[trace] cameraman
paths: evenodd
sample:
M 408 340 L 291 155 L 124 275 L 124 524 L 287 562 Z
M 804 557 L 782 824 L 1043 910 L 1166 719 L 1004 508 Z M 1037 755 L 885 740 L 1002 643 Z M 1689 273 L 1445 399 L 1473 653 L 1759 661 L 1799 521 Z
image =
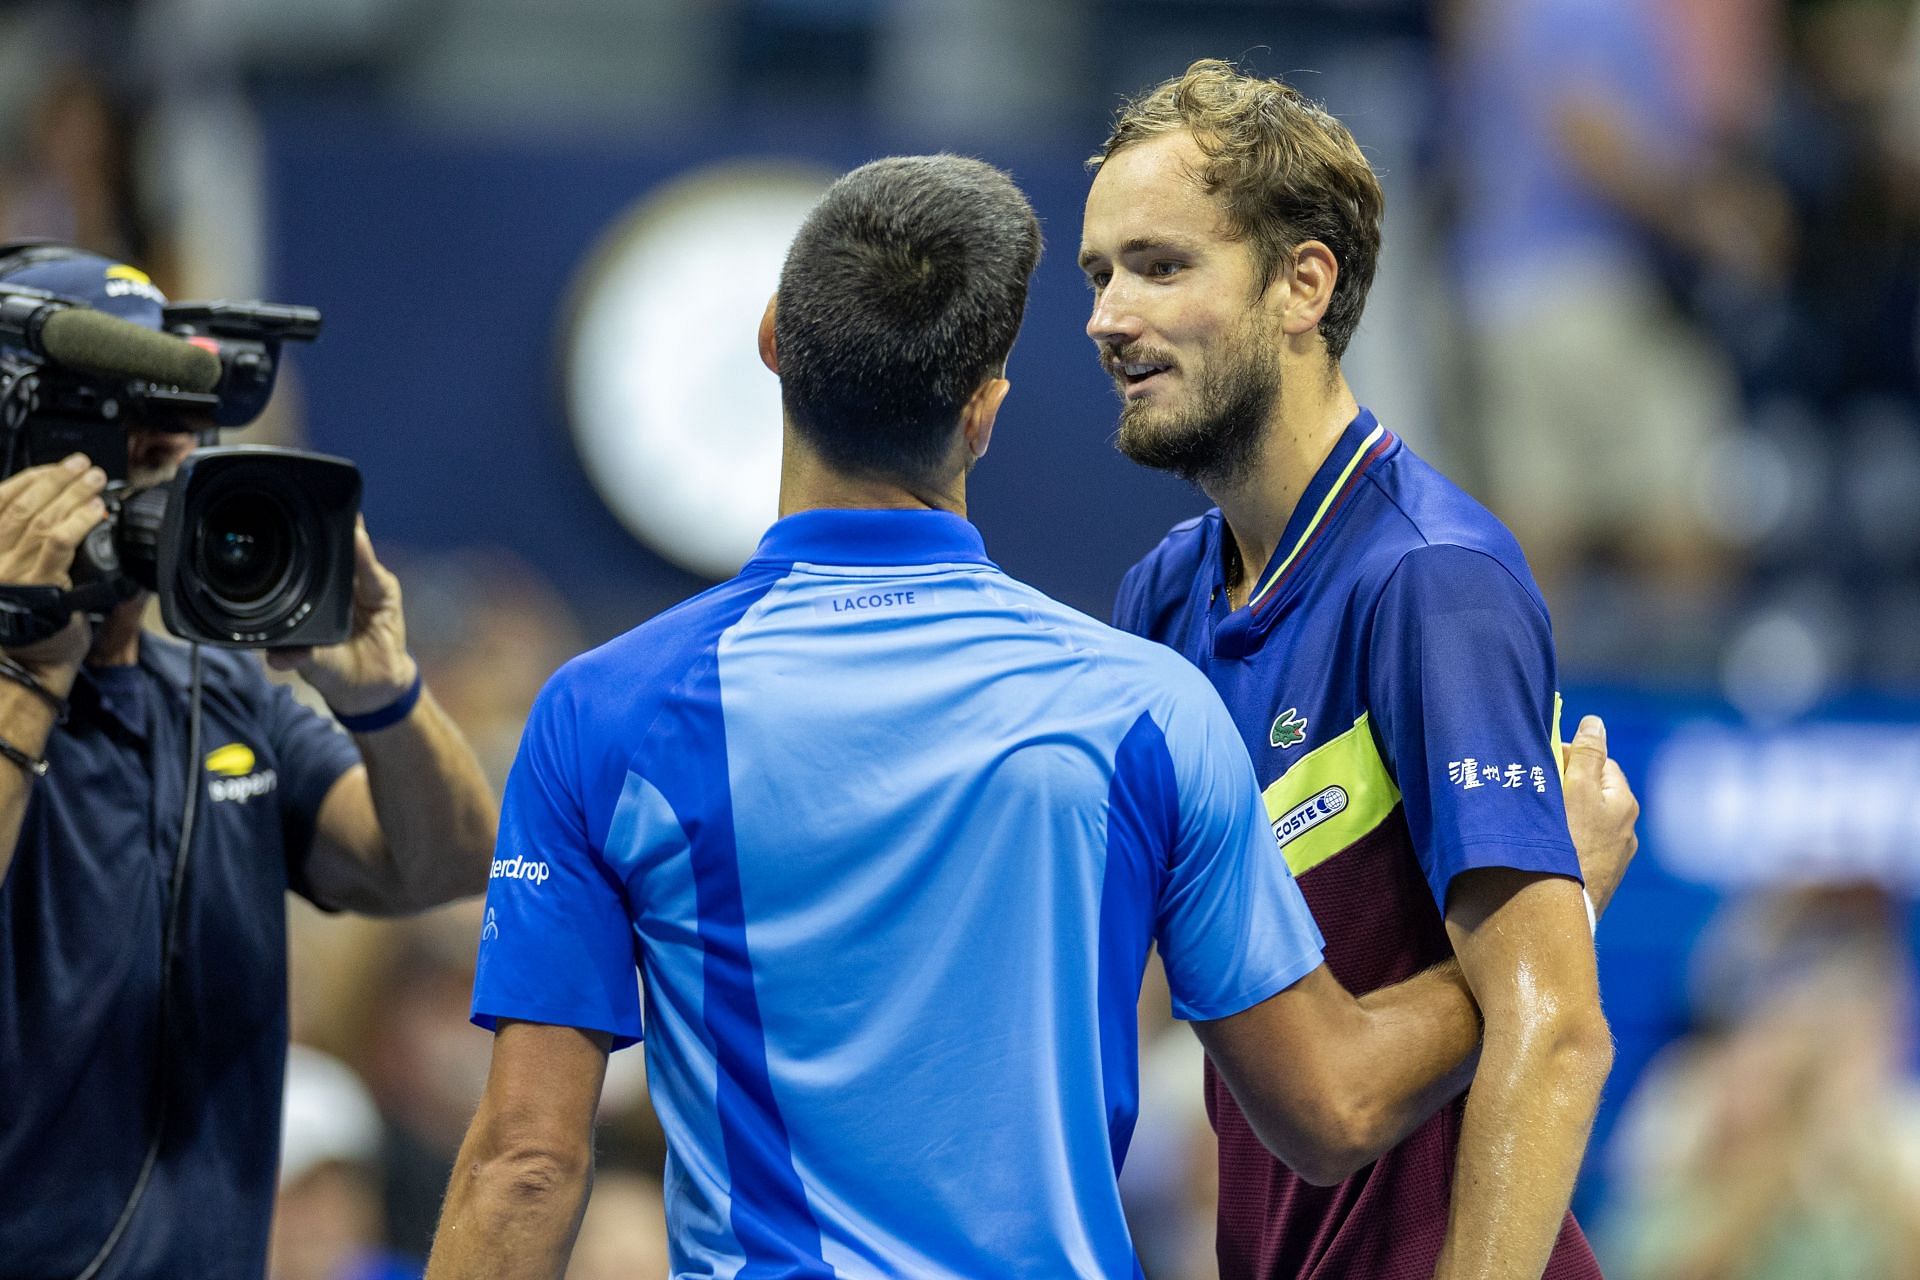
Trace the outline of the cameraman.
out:
M 8 652 L 0 670 L 0 1115 L 0 1278 L 70 1280 L 75 1277 L 260 1276 L 265 1266 L 287 1038 L 285 892 L 290 888 L 322 907 L 385 914 L 417 910 L 484 889 L 495 834 L 496 802 L 470 747 L 421 683 L 406 645 L 400 586 L 357 530 L 352 635 L 336 647 L 272 652 L 271 665 L 299 671 L 351 732 L 349 737 L 267 680 L 250 655 L 189 646 L 141 628 L 145 596 L 118 604 L 95 626 L 77 614 L 54 638 Z M 0 584 L 67 584 L 77 546 L 103 518 L 104 471 L 80 454 L 0 480 Z M 195 445 L 192 435 L 135 429 L 128 431 L 128 477 L 136 486 L 166 479 Z M 100 288 L 83 299 L 124 317 L 157 323 L 137 298 Z M 191 731 L 194 686 L 200 695 L 198 746 Z M 77 294 L 70 278 L 40 286 Z M 114 264 L 87 257 L 99 279 Z

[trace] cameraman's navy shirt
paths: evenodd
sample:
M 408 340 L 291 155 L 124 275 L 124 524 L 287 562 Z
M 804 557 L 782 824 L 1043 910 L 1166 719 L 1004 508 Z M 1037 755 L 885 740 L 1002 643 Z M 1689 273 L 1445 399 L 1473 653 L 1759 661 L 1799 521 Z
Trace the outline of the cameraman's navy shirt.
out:
M 133 1222 L 100 1277 L 261 1276 L 275 1179 L 287 1030 L 285 890 L 303 891 L 301 874 L 322 799 L 358 756 L 349 738 L 266 679 L 251 655 L 204 649 L 201 746 L 191 771 L 200 792 L 175 954 L 174 988 L 164 1047 L 157 1045 L 163 928 L 185 797 L 190 658 L 186 645 L 146 633 L 138 666 L 82 671 L 72 694 L 69 720 L 48 742 L 49 775 L 34 784 L 15 860 L 0 888 L 0 1204 L 0 1274 L 11 1280 L 68 1280 L 83 1268 L 109 1233 L 137 1178 L 155 1124 L 160 1053 L 169 1097 L 161 1156 Z

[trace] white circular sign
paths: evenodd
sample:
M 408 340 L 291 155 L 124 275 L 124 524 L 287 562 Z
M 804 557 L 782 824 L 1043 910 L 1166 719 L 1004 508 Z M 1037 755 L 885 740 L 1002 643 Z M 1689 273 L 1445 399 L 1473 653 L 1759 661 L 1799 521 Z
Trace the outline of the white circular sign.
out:
M 592 254 L 576 280 L 565 367 L 566 391 L 575 444 L 598 494 L 629 530 L 663 556 L 688 570 L 718 580 L 738 571 L 776 515 L 781 445 L 779 380 L 759 362 L 755 333 L 794 235 L 834 175 L 795 163 L 735 163 L 703 169 L 659 189 L 621 218 Z

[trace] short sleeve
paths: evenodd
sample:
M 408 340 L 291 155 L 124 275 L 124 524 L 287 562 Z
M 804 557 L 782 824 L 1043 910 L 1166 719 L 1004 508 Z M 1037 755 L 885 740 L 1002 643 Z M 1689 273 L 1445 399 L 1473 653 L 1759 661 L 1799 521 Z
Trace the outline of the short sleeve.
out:
M 472 1006 L 472 1021 L 491 1031 L 502 1018 L 606 1032 L 617 1049 L 637 1042 L 642 1033 L 634 938 L 622 886 L 595 850 L 583 801 L 583 758 L 577 710 L 563 672 L 547 685 L 533 707 L 505 788 L 497 844 L 486 895 Z
M 1368 650 L 1368 694 L 1375 732 L 1402 796 L 1412 841 L 1436 903 L 1443 909 L 1451 880 L 1464 870 L 1496 867 L 1581 878 L 1570 836 L 1552 742 L 1556 677 L 1550 629 L 1542 603 L 1505 565 L 1485 552 L 1440 544 L 1413 551 L 1401 561 L 1377 605 Z
M 316 901 L 306 883 L 304 869 L 313 844 L 320 808 L 336 782 L 362 760 L 351 738 L 332 721 L 297 700 L 288 686 L 260 679 L 266 690 L 260 706 L 264 724 L 264 737 L 276 762 L 283 842 L 290 887 L 311 901 Z
M 1156 936 L 1169 982 L 1175 1016 L 1188 1020 L 1213 1020 L 1242 1012 L 1298 981 L 1322 962 L 1322 937 L 1280 851 L 1264 810 L 1252 764 L 1223 704 L 1195 672 L 1193 693 L 1169 712 L 1160 766 L 1168 793 L 1170 856 L 1158 907 Z

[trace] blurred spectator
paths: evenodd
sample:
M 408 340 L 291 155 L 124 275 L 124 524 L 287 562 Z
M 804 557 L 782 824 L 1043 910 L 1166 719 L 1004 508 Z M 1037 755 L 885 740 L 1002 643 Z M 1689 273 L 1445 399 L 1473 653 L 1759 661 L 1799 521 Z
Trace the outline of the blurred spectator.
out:
M 419 1272 L 382 1251 L 383 1228 L 377 1168 L 381 1142 L 381 1121 L 365 1088 L 344 1062 L 296 1043 L 289 1049 L 282 1129 L 279 1188 L 269 1252 L 269 1280 L 411 1280 Z
M 1731 909 L 1710 929 L 1697 954 L 1699 1031 L 1666 1049 L 1630 1099 L 1612 1148 L 1619 1194 L 1604 1235 L 1610 1273 L 1628 1280 L 1870 1280 L 1915 1274 L 1920 1258 L 1920 1090 L 1908 1073 L 1914 988 L 1897 905 L 1879 888 L 1791 890 Z
M 0 179 L 0 240 L 37 236 L 74 244 L 122 261 L 141 263 L 168 292 L 174 291 L 168 247 L 152 225 L 141 197 L 137 148 L 138 116 L 102 72 L 84 65 L 70 65 L 48 73 L 27 108 L 19 128 L 18 161 Z
M 1205 1280 L 1217 1274 L 1214 1241 L 1218 1196 L 1218 1145 L 1206 1112 L 1202 1076 L 1204 1053 L 1192 1031 L 1162 1011 L 1142 1046 L 1139 1117 L 1121 1175 L 1121 1190 L 1136 1248 L 1148 1280 Z
M 1791 360 L 1780 363 L 1762 389 L 1794 394 L 1826 412 L 1873 397 L 1894 397 L 1910 405 L 1920 398 L 1920 367 L 1916 366 L 1914 341 L 1920 314 L 1920 197 L 1912 182 L 1912 140 L 1900 126 L 1901 55 L 1911 22 L 1910 0 L 1796 0 L 1790 5 L 1789 62 L 1779 101 L 1771 156 L 1791 201 L 1798 230 L 1791 288 Z
M 1749 155 L 1779 191 L 1788 222 L 1784 267 L 1773 293 L 1742 292 L 1702 272 L 1681 279 L 1686 295 L 1735 357 L 1755 431 L 1718 473 L 1727 493 L 1719 504 L 1752 549 L 1755 568 L 1750 616 L 1730 630 L 1729 653 L 1765 654 L 1762 670 L 1789 666 L 1790 656 L 1765 642 L 1774 621 L 1798 599 L 1822 592 L 1836 601 L 1818 620 L 1813 656 L 1826 674 L 1813 695 L 1849 679 L 1907 686 L 1920 679 L 1920 655 L 1896 640 L 1920 595 L 1920 514 L 1910 497 L 1920 482 L 1920 155 L 1913 140 L 1920 76 L 1911 0 L 1790 0 L 1781 19 L 1783 57 L 1772 87 L 1765 127 L 1755 133 Z
M 398 572 L 408 575 L 409 641 L 442 706 L 467 735 L 494 785 L 502 788 L 534 697 L 560 664 L 587 646 L 567 603 L 540 575 L 505 550 L 475 547 L 450 556 L 400 556 Z
M 657 1179 L 618 1169 L 604 1169 L 596 1174 L 591 1194 L 564 1280 L 665 1280 L 670 1268 L 661 1188 Z
M 1707 156 L 1701 102 L 1686 92 L 1673 7 L 1655 0 L 1457 0 L 1451 18 L 1450 94 L 1458 122 L 1458 250 L 1461 314 L 1481 384 L 1471 426 L 1481 442 L 1491 507 L 1515 530 L 1550 600 L 1568 572 L 1602 550 L 1656 576 L 1694 582 L 1717 563 L 1694 497 L 1701 452 L 1736 415 L 1726 363 L 1675 313 L 1654 268 L 1651 237 L 1709 238 L 1764 257 L 1773 254 L 1768 210 L 1740 212 L 1738 228 L 1721 228 L 1695 211 L 1688 176 Z
M 398 1251 L 423 1257 L 427 1254 L 457 1149 L 484 1085 L 491 1042 L 488 1034 L 468 1022 L 475 950 L 482 920 L 480 903 L 471 901 L 410 921 L 386 939 L 386 955 L 369 991 L 367 1019 L 361 1050 L 366 1078 L 388 1127 L 384 1155 L 384 1200 L 389 1239 Z

